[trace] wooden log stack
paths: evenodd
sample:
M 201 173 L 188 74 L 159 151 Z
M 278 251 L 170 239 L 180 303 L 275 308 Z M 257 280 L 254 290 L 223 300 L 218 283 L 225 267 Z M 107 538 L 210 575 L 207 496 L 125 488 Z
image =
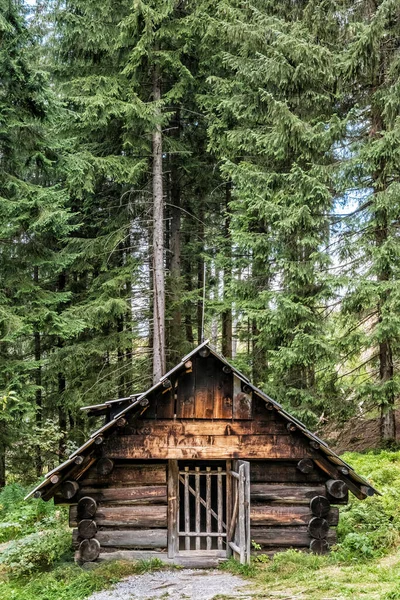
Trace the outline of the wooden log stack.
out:
M 304 458 L 297 463 L 289 462 L 256 461 L 251 463 L 251 539 L 261 547 L 261 552 L 272 552 L 278 548 L 292 547 L 297 548 L 308 548 L 314 553 L 325 554 L 336 541 L 336 530 L 331 528 L 338 526 L 339 510 L 333 505 L 347 503 L 348 488 L 343 481 L 335 479 L 326 480 L 326 475 L 316 467 L 312 459 Z
M 107 458 L 99 458 L 95 465 L 86 473 L 75 494 L 70 507 L 70 526 L 75 528 L 73 532 L 73 541 L 76 548 L 76 560 L 80 563 L 94 561 L 103 553 L 130 550 L 144 551 L 165 550 L 167 546 L 167 505 L 166 464 L 118 464 Z

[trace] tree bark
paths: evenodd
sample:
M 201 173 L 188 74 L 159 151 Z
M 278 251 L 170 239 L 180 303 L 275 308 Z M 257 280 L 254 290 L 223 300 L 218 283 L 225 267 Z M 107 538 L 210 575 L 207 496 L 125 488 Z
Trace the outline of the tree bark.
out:
M 170 235 L 170 294 L 172 309 L 172 313 L 169 328 L 169 335 L 168 346 L 170 367 L 174 366 L 179 360 L 183 353 L 183 349 L 184 333 L 182 329 L 182 316 L 181 303 L 182 289 L 181 266 L 181 203 L 180 172 L 178 158 L 175 154 L 170 156 L 170 212 L 171 216 Z M 177 140 L 180 134 L 180 114 L 177 108 L 174 121 L 172 123 L 172 136 Z
M 388 391 L 385 391 L 385 402 L 381 404 L 381 441 L 388 442 L 395 440 L 396 436 L 395 409 L 395 399 L 392 388 Z M 380 383 L 384 385 L 393 380 L 394 374 L 394 370 L 391 343 L 389 339 L 385 339 L 379 342 L 379 375 Z M 377 211 L 376 217 L 377 219 L 376 240 L 377 246 L 381 247 L 386 243 L 388 236 L 388 223 L 387 215 L 385 210 Z M 381 295 L 378 310 L 378 321 L 382 322 L 382 308 L 387 300 L 388 292 L 386 289 Z M 381 272 L 378 275 L 378 282 L 383 283 L 389 281 L 390 277 L 389 269 L 382 268 Z
M 36 428 L 40 429 L 42 425 L 42 372 L 40 363 L 41 357 L 41 338 L 40 333 L 35 327 L 34 336 L 34 358 L 36 363 L 35 374 L 35 383 L 36 387 L 35 398 L 35 410 L 36 408 L 35 418 Z M 36 475 L 38 478 L 42 476 L 43 468 L 43 464 L 40 445 L 37 445 L 35 452 L 35 459 Z M 39 283 L 39 270 L 36 265 L 34 268 L 34 281 L 37 286 Z
M 232 267 L 231 263 L 232 257 L 232 251 L 230 233 L 230 212 L 231 190 L 231 182 L 226 182 L 225 210 L 224 231 L 225 244 L 224 245 L 224 258 L 227 262 L 223 269 L 224 301 L 224 309 L 222 313 L 222 355 L 231 360 L 232 356 L 232 307 L 227 288 L 229 288 L 231 284 L 232 274 Z
M 59 428 L 61 436 L 59 440 L 59 455 L 61 460 L 64 460 L 66 456 L 66 441 L 67 419 L 67 410 L 65 409 L 64 398 L 64 394 L 66 387 L 66 382 L 64 373 L 60 372 L 58 374 L 58 408 Z M 57 288 L 59 292 L 65 291 L 66 281 L 66 276 L 64 272 L 59 275 Z M 58 348 L 63 348 L 63 342 L 62 338 L 58 338 Z
M 199 214 L 198 232 L 199 246 L 197 264 L 197 282 L 199 298 L 197 304 L 197 343 L 201 344 L 205 334 L 202 330 L 203 312 L 204 309 L 203 304 L 203 288 L 205 284 L 204 279 L 204 259 L 202 255 L 204 248 L 204 228 L 203 221 L 204 217 L 203 210 L 201 207 Z
M 381 417 L 381 440 L 384 442 L 390 442 L 396 439 L 395 406 L 395 398 L 393 392 L 393 388 L 389 385 L 389 389 L 384 390 L 384 401 L 380 403 Z M 394 370 L 392 352 L 391 341 L 388 337 L 379 342 L 379 376 L 380 384 L 384 386 L 393 380 L 394 376 Z M 376 223 L 375 232 L 375 241 L 377 248 L 382 248 L 387 242 L 389 235 L 389 217 L 387 208 L 375 208 L 375 219 Z M 386 261 L 386 265 L 383 264 L 377 274 L 378 281 L 382 286 L 378 303 L 378 323 L 382 322 L 383 316 L 383 308 L 388 299 L 390 292 L 386 284 L 392 277 L 391 266 Z M 375 194 L 385 191 L 388 187 L 385 176 L 383 175 L 385 166 L 384 159 L 381 159 L 381 163 L 376 171 L 373 175 Z M 375 107 L 372 111 L 371 130 L 372 135 L 380 138 L 385 127 L 379 108 Z M 383 84 L 378 79 L 375 84 Z
M 164 267 L 164 221 L 163 175 L 162 158 L 162 132 L 160 120 L 161 114 L 160 106 L 156 106 L 155 115 L 157 121 L 152 136 L 153 166 L 152 172 L 153 210 L 153 382 L 156 383 L 166 371 L 165 330 L 165 290 Z M 153 73 L 153 99 L 157 104 L 161 98 L 161 88 L 159 68 L 155 65 Z
M 64 395 L 66 383 L 65 378 L 62 373 L 58 373 L 58 400 L 59 404 L 58 406 L 59 428 L 61 436 L 59 440 L 59 455 L 61 460 L 65 459 L 66 455 L 66 440 L 67 418 L 67 413 L 64 407 Z

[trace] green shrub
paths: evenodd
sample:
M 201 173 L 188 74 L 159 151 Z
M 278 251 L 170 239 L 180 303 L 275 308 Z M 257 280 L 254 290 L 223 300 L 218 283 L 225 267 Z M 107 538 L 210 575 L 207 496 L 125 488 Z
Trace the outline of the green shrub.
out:
M 364 476 L 381 492 L 382 496 L 376 495 L 361 502 L 350 495 L 349 505 L 340 509 L 340 519 L 338 529 L 338 538 L 339 542 L 332 556 L 333 560 L 351 562 L 381 557 L 400 543 L 400 513 L 398 509 L 400 502 L 400 451 L 383 450 L 379 452 L 373 451 L 364 454 L 350 453 L 345 454 L 343 458 L 353 466 L 357 472 Z
M 14 576 L 21 576 L 30 574 L 36 571 L 45 569 L 57 562 L 71 550 L 71 535 L 69 531 L 65 530 L 48 530 L 31 534 L 19 540 L 13 541 L 9 545 L 0 556 L 0 568 L 7 574 Z
M 43 530 L 64 528 L 67 523 L 67 511 L 65 508 L 55 507 L 53 501 L 45 502 L 40 499 L 31 499 L 25 502 L 24 498 L 28 490 L 19 484 L 11 484 L 4 487 L 0 493 L 0 542 L 6 542 L 12 539 L 20 538 L 26 535 Z

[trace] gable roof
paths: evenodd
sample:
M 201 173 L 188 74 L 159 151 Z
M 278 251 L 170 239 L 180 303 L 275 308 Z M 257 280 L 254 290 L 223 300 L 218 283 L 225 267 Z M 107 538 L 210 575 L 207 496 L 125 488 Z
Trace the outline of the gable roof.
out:
M 141 394 L 134 394 L 128 397 L 108 401 L 102 404 L 82 407 L 82 410 L 93 411 L 106 409 L 111 406 L 121 403 L 125 406 L 118 412 L 104 425 L 94 432 L 84 444 L 70 455 L 66 461 L 48 473 L 42 482 L 31 491 L 25 498 L 26 500 L 50 484 L 52 475 L 61 473 L 65 475 L 71 467 L 75 465 L 75 460 L 78 455 L 85 455 L 98 438 L 115 427 L 118 421 L 135 407 L 140 407 L 140 403 L 150 394 L 163 386 L 163 382 L 176 373 L 185 368 L 185 363 L 205 347 L 219 360 L 225 365 L 243 382 L 250 386 L 254 392 L 269 404 L 273 406 L 288 423 L 293 423 L 299 431 L 313 443 L 315 448 L 322 452 L 332 467 L 342 469 L 343 477 L 351 491 L 359 497 L 365 497 L 379 493 L 367 480 L 356 473 L 352 467 L 341 458 L 322 440 L 310 431 L 296 418 L 285 410 L 281 405 L 251 383 L 251 381 L 210 346 L 209 340 L 206 340 L 183 358 L 175 367 L 168 372 L 155 384 Z

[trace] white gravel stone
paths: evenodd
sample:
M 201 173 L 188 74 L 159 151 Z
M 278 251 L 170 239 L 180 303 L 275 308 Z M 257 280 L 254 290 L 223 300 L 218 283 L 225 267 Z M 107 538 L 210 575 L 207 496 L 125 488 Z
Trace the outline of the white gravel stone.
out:
M 140 575 L 131 576 L 120 582 L 112 589 L 99 592 L 91 596 L 88 600 L 154 600 L 162 598 L 164 600 L 211 600 L 219 596 L 225 600 L 232 599 L 251 600 L 252 596 L 249 591 L 249 583 L 237 576 L 215 570 L 204 570 L 184 569 L 180 570 L 169 570 L 157 571 Z

